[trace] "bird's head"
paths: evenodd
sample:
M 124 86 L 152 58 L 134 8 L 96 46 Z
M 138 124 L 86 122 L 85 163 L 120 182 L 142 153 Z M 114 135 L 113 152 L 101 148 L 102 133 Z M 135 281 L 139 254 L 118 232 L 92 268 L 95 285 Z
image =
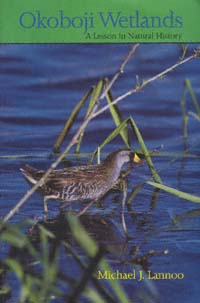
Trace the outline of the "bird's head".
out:
M 133 153 L 130 149 L 126 148 L 122 148 L 124 149 L 120 149 L 113 152 L 107 157 L 105 161 L 108 163 L 111 162 L 115 165 L 120 169 L 125 163 L 130 162 L 139 163 L 141 160 L 139 156 L 135 153 Z

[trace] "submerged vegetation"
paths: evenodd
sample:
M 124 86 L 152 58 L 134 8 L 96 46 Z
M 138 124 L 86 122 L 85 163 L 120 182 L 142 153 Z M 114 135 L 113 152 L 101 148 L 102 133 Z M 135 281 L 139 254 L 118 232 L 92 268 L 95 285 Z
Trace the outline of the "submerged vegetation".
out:
M 129 238 L 124 211 L 125 207 L 129 208 L 135 197 L 144 186 L 150 186 L 155 188 L 152 200 L 156 201 L 161 190 L 191 202 L 200 203 L 200 196 L 185 192 L 163 183 L 159 172 L 154 165 L 152 158 L 156 156 L 163 157 L 167 156 L 159 150 L 148 150 L 138 124 L 132 116 L 122 118 L 119 102 L 145 88 L 145 86 L 163 77 L 179 66 L 199 57 L 199 50 L 194 50 L 192 54 L 188 57 L 186 47 L 181 59 L 173 65 L 151 78 L 141 81 L 136 77 L 135 86 L 118 97 L 113 98 L 113 84 L 117 85 L 118 78 L 123 76 L 126 66 L 140 46 L 134 45 L 121 64 L 111 80 L 101 79 L 96 86 L 89 89 L 73 109 L 55 143 L 52 149 L 56 160 L 42 178 L 33 186 L 1 221 L 0 243 L 6 252 L 6 256 L 1 261 L 0 284 L 1 282 L 0 292 L 1 302 L 5 302 L 12 297 L 12 290 L 5 277 L 14 273 L 19 282 L 18 302 L 55 302 L 61 302 L 74 303 L 86 299 L 90 302 L 100 303 L 105 302 L 119 302 L 124 303 L 134 302 L 134 293 L 131 299 L 118 280 L 112 279 L 105 281 L 98 279 L 97 270 L 106 271 L 112 271 L 111 265 L 106 258 L 106 252 L 113 252 L 112 241 L 116 237 L 118 244 L 117 250 L 120 256 L 118 262 L 122 264 L 136 264 L 140 270 L 147 271 L 149 260 L 152 256 L 168 253 L 166 251 L 156 252 L 152 251 L 145 255 L 141 255 L 139 251 L 130 252 L 125 260 L 120 259 L 126 243 L 125 239 L 120 238 L 111 221 L 90 215 L 85 215 L 78 220 L 74 213 L 62 214 L 52 220 L 46 220 L 39 222 L 28 221 L 16 225 L 7 223 L 47 178 L 51 171 L 57 167 L 69 154 L 74 147 L 74 155 L 81 155 L 81 149 L 88 124 L 106 110 L 110 110 L 110 118 L 114 121 L 115 127 L 111 133 L 98 145 L 88 159 L 89 163 L 93 162 L 96 156 L 99 163 L 101 154 L 107 144 L 111 143 L 119 135 L 124 145 L 132 149 L 132 138 L 136 137 L 140 148 L 134 151 L 144 157 L 152 177 L 136 186 L 127 197 L 125 176 L 122 180 L 123 195 L 122 208 L 122 225 L 127 241 Z M 200 120 L 200 106 L 190 81 L 186 78 L 181 101 L 181 106 L 183 122 L 183 136 L 186 143 L 188 138 L 188 126 L 189 118 Z M 68 135 L 81 110 L 85 110 L 84 119 L 63 152 L 60 152 L 63 144 L 68 139 Z M 149 283 L 143 297 L 143 302 L 151 302 L 157 295 L 153 286 Z M 195 111 L 187 111 L 188 93 Z M 74 262 L 74 273 L 67 272 L 68 266 L 70 262 Z M 103 243 L 104 233 L 108 234 L 108 243 Z M 59 264 L 59 257 L 61 255 L 66 264 Z M 184 157 L 184 153 L 172 157 L 175 159 Z M 106 105 L 102 106 L 102 100 L 106 100 Z

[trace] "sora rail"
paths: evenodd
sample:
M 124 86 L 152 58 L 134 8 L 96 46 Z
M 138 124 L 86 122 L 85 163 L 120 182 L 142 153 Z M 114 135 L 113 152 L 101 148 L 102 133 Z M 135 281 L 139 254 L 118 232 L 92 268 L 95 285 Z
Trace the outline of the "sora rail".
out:
M 106 159 L 100 164 L 80 166 L 66 168 L 52 171 L 45 182 L 40 188 L 44 197 L 44 210 L 46 214 L 48 212 L 47 201 L 49 199 L 54 199 L 59 200 L 62 202 L 68 202 L 89 200 L 91 202 L 78 214 L 80 215 L 84 213 L 93 203 L 105 195 L 116 183 L 120 175 L 123 165 L 131 160 L 136 163 L 140 162 L 140 159 L 136 153 L 132 153 L 130 149 L 123 148 L 115 151 L 108 155 Z M 27 164 L 24 167 L 20 169 L 26 179 L 32 184 L 35 184 L 44 175 L 45 171 L 36 169 Z

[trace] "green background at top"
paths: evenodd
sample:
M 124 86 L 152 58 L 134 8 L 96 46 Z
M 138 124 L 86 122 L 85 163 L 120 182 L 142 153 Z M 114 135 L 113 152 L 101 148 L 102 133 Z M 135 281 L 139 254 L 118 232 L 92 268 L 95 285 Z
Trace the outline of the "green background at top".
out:
M 55 0 L 1 0 L 0 5 L 0 43 L 81 43 L 85 42 L 90 43 L 108 43 L 127 42 L 131 43 L 136 42 L 200 42 L 199 22 L 200 10 L 200 0 L 168 0 L 164 1 L 156 0 L 152 1 L 146 0 Z M 150 16 L 160 16 L 161 18 L 169 14 L 171 9 L 177 15 L 182 17 L 184 25 L 180 28 L 134 28 L 134 29 L 109 26 L 105 29 L 100 19 L 97 17 L 99 12 L 107 13 L 111 12 L 114 14 L 118 12 L 125 16 L 134 15 L 136 9 L 141 15 Z M 57 17 L 61 9 L 67 17 L 71 18 L 76 17 L 83 17 L 85 13 L 94 15 L 95 27 L 89 31 L 90 35 L 90 40 L 85 34 L 83 28 L 49 28 L 39 28 L 34 27 L 30 29 L 21 28 L 19 21 L 20 15 L 24 12 L 31 12 L 37 15 L 38 10 L 42 16 L 51 17 Z M 142 35 L 159 32 L 169 35 L 175 35 L 173 39 L 168 38 L 159 40 L 153 35 L 147 39 L 144 37 L 136 37 L 137 33 Z M 96 36 L 101 35 L 105 35 L 112 34 L 116 39 L 100 38 L 94 38 L 94 32 Z M 129 32 L 134 33 L 135 37 L 131 39 L 127 34 Z M 176 35 L 180 35 L 181 39 L 177 40 Z M 125 35 L 122 40 L 120 34 Z

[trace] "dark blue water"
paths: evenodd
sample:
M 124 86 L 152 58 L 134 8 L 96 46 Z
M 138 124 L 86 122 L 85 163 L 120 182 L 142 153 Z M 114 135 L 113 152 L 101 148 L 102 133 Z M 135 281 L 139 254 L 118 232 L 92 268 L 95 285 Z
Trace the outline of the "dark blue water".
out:
M 0 138 L 0 190 L 1 216 L 5 216 L 29 188 L 18 168 L 27 162 L 39 168 L 47 169 L 55 158 L 49 157 L 56 139 L 72 109 L 89 88 L 104 77 L 112 77 L 130 48 L 130 45 L 54 45 L 0 45 L 0 123 L 1 127 Z M 197 302 L 199 297 L 199 267 L 200 247 L 199 242 L 200 230 L 199 205 L 162 192 L 153 200 L 154 189 L 146 184 L 135 198 L 126 214 L 127 226 L 130 235 L 134 236 L 136 243 L 141 243 L 141 250 L 144 254 L 153 249 L 158 251 L 169 249 L 169 254 L 152 258 L 151 270 L 155 272 L 182 272 L 186 277 L 182 280 L 151 281 L 158 292 L 158 302 L 179 302 L 190 303 Z M 160 176 L 165 184 L 199 196 L 199 153 L 200 147 L 199 122 L 193 118 L 189 118 L 189 136 L 186 157 L 178 157 L 175 161 L 169 162 L 184 151 L 184 145 L 180 104 L 185 78 L 190 80 L 198 99 L 200 99 L 199 60 L 194 60 L 174 70 L 165 77 L 154 82 L 139 92 L 123 100 L 118 106 L 124 119 L 132 115 L 139 127 L 148 148 L 153 149 L 163 144 L 162 152 L 169 152 L 171 156 L 161 156 L 153 157 L 154 165 L 160 172 Z M 113 95 L 118 96 L 134 86 L 137 74 L 140 80 L 149 78 L 177 62 L 181 55 L 181 46 L 166 44 L 154 45 L 146 44 L 139 47 L 136 53 L 127 66 L 125 72 L 113 88 Z M 83 140 L 81 152 L 90 153 L 98 146 L 115 127 L 107 111 L 90 123 Z M 42 198 L 36 192 L 10 221 L 14 223 L 29 218 L 43 218 Z M 120 216 L 122 194 L 119 193 L 115 199 L 110 194 L 103 203 L 104 207 L 101 211 L 94 207 L 90 212 L 105 215 L 112 214 L 112 219 L 121 231 Z M 129 175 L 128 195 L 137 184 L 152 178 L 147 167 L 143 165 Z M 129 281 L 122 283 L 132 298 L 146 285 Z M 63 146 L 67 144 L 84 117 L 85 113 L 82 109 Z M 121 139 L 117 138 L 105 148 L 104 152 L 110 152 L 124 145 Z M 59 211 L 56 203 L 51 203 L 50 208 L 50 217 L 55 217 Z M 188 110 L 194 110 L 189 94 L 187 94 Z M 140 147 L 133 135 L 131 140 L 133 149 Z M 73 165 L 77 164 L 75 157 L 69 159 Z M 194 46 L 189 46 L 189 54 Z M 178 218 L 175 225 L 173 218 Z

